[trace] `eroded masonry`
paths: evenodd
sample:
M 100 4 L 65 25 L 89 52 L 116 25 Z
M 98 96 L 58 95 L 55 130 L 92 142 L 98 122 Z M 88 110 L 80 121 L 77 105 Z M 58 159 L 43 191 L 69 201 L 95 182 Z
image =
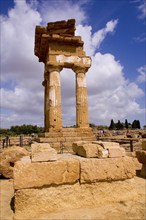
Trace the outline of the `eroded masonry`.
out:
M 37 26 L 35 33 L 35 55 L 39 58 L 39 62 L 43 62 L 45 65 L 43 86 L 45 91 L 44 104 L 44 112 L 45 118 L 44 122 L 45 126 L 45 131 L 48 132 L 53 130 L 57 130 L 62 129 L 62 119 L 61 96 L 60 72 L 64 68 L 68 68 L 72 69 L 75 73 L 76 77 L 76 128 L 88 128 L 88 103 L 86 83 L 86 73 L 91 65 L 91 58 L 84 53 L 83 46 L 83 42 L 80 36 L 75 36 L 75 19 L 71 19 L 67 21 L 61 21 L 48 23 L 46 27 Z

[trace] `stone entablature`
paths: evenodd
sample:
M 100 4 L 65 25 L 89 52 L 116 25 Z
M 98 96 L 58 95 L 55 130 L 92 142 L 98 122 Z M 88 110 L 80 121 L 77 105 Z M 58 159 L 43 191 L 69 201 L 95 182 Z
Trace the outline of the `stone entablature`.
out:
M 45 93 L 44 101 L 45 99 L 44 105 L 45 119 L 44 121 L 46 133 L 52 129 L 62 129 L 62 119 L 61 96 L 60 73 L 63 68 L 71 68 L 75 72 L 76 76 L 76 127 L 83 128 L 89 128 L 88 117 L 88 103 L 86 83 L 86 73 L 91 65 L 91 58 L 84 53 L 83 46 L 83 42 L 80 36 L 75 36 L 75 19 L 71 19 L 67 21 L 52 22 L 47 24 L 47 27 L 36 26 L 35 35 L 35 55 L 38 56 L 40 62 L 43 62 L 45 65 L 44 82 L 43 82 Z

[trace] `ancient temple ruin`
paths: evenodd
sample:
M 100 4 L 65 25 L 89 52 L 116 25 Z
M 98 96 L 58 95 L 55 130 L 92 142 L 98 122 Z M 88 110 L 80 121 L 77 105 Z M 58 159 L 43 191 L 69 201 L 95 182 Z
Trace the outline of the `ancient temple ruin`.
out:
M 45 104 L 44 108 L 45 116 L 45 131 L 49 131 L 52 129 L 62 129 L 62 119 L 61 98 L 60 71 L 64 68 L 70 68 L 75 72 L 76 76 L 76 127 L 83 128 L 88 128 L 88 104 L 86 82 L 86 73 L 91 65 L 91 58 L 84 53 L 83 46 L 83 42 L 80 36 L 75 36 L 75 19 L 70 19 L 72 20 L 55 22 L 48 23 L 46 27 L 37 26 L 35 33 L 35 55 L 38 56 L 40 62 L 43 62 L 45 65 L 44 78 L 43 85 L 45 89 Z

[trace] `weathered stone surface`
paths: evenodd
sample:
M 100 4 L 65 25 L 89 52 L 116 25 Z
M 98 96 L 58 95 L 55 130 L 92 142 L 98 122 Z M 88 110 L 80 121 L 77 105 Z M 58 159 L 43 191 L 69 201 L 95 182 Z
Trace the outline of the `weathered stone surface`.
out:
M 7 178 L 13 178 L 13 169 L 15 162 L 19 160 L 24 156 L 28 156 L 31 154 L 28 151 L 21 147 L 18 147 L 14 146 L 12 147 L 11 147 L 4 149 L 2 153 L 0 155 L 0 174 Z
M 86 141 L 75 141 L 77 142 L 73 142 L 72 147 L 74 152 L 77 153 L 78 151 L 78 147 L 83 145 L 84 144 L 89 143 Z
M 96 156 L 100 159 L 104 158 L 108 158 L 109 156 L 109 151 L 106 149 L 104 149 L 100 146 L 102 148 L 98 148 L 98 156 Z
M 132 158 L 135 165 L 135 170 L 141 170 L 142 166 L 141 162 L 140 164 L 137 158 L 135 157 L 130 157 Z
M 99 159 L 89 158 L 80 160 L 81 164 L 81 180 L 80 178 L 81 183 L 89 183 L 101 181 L 108 181 L 123 180 L 125 179 L 134 177 L 135 173 L 135 166 L 133 161 L 132 158 L 128 157 L 124 157 L 120 158 L 115 158 Z
M 21 158 L 20 161 L 23 162 L 27 163 L 31 163 L 31 159 L 30 156 L 25 156 Z
M 13 180 L 11 179 L 5 180 L 7 179 L 1 179 L 0 182 L 0 220 L 13 220 L 13 216 L 14 214 L 12 208 L 14 206 L 13 201 L 14 203 L 14 195 Z
M 120 147 L 110 147 L 108 150 L 109 154 L 109 158 L 123 157 L 126 155 L 125 150 L 124 148 Z
M 143 151 L 136 151 L 136 156 L 139 162 L 143 164 L 146 164 L 146 151 L 142 150 Z
M 144 150 L 140 151 L 136 151 L 136 156 L 138 160 L 142 165 L 142 167 L 140 175 L 145 178 L 146 178 L 146 151 Z
M 144 140 L 142 140 L 142 150 L 145 150 L 146 152 L 146 139 Z
M 117 203 L 124 204 L 122 208 L 126 207 L 126 201 L 130 201 L 128 208 L 129 212 L 128 213 L 128 217 L 130 213 L 132 201 L 139 202 L 141 207 L 145 207 L 143 205 L 145 202 L 145 195 L 144 191 L 145 183 L 143 179 L 135 177 L 134 179 L 130 180 L 110 182 L 104 182 L 89 184 L 81 184 L 77 183 L 72 185 L 61 185 L 57 187 L 53 187 L 38 189 L 27 189 L 17 190 L 15 193 L 15 216 L 14 220 L 19 220 L 42 219 L 75 219 L 68 216 L 63 218 L 57 217 L 59 218 L 46 218 L 47 214 L 58 212 L 65 210 L 68 210 L 80 208 L 86 208 L 101 207 L 101 205 L 105 206 L 107 204 L 112 204 L 112 206 Z M 86 215 L 83 215 L 81 219 L 87 219 Z M 141 196 L 139 196 L 138 192 L 141 192 Z M 111 213 L 111 208 L 107 211 Z M 128 218 L 129 220 L 132 219 L 137 219 L 135 218 Z M 117 220 L 116 215 L 114 220 Z M 143 181 L 142 184 L 139 180 Z M 76 216 L 76 220 L 79 218 Z M 121 219 L 127 219 L 126 217 Z M 98 219 L 102 219 L 103 215 L 102 217 Z M 94 218 L 87 218 L 92 219 Z M 135 209 L 135 207 L 132 208 Z
M 93 141 L 92 143 L 76 142 L 73 145 L 73 150 L 77 155 L 88 158 L 95 158 L 97 157 L 101 159 L 101 158 L 105 158 L 109 157 L 111 158 L 118 157 L 122 157 L 126 155 L 125 153 L 125 149 L 120 147 L 119 144 L 110 142 L 103 142 Z
M 33 163 L 29 163 L 17 162 L 14 168 L 14 185 L 15 189 L 42 187 L 52 185 L 54 184 L 57 185 L 69 183 L 73 183 L 79 180 L 79 161 L 73 158 L 61 158 L 56 161 L 52 162 Z
M 146 164 L 143 164 L 142 167 L 140 174 L 142 177 L 146 178 Z
M 57 151 L 49 146 L 51 145 L 47 143 L 35 143 L 31 145 L 31 156 L 32 162 L 36 162 L 51 161 L 57 160 Z
M 120 147 L 119 143 L 114 142 L 110 142 L 96 141 L 91 142 L 93 143 L 101 145 L 104 149 L 107 149 L 115 147 Z
M 35 54 L 39 59 L 39 61 L 45 63 L 45 71 L 43 84 L 45 92 L 45 103 L 44 107 L 45 113 L 45 132 L 50 131 L 50 129 L 62 129 L 62 116 L 61 99 L 60 76 L 60 71 L 64 68 L 71 68 L 76 74 L 76 123 L 77 127 L 82 128 L 89 128 L 88 117 L 88 103 L 86 83 L 86 73 L 91 66 L 91 58 L 84 53 L 83 46 L 83 42 L 80 36 L 74 36 L 75 26 L 75 19 L 71 19 L 67 21 L 63 20 L 63 21 L 52 22 L 47 24 L 47 27 L 36 26 L 35 35 Z
M 86 144 L 82 143 L 78 144 L 80 143 L 76 144 L 77 145 L 73 144 L 73 149 L 76 154 L 83 157 L 90 158 L 98 157 L 98 152 L 99 148 L 103 148 L 99 145 L 90 143 L 84 143 Z

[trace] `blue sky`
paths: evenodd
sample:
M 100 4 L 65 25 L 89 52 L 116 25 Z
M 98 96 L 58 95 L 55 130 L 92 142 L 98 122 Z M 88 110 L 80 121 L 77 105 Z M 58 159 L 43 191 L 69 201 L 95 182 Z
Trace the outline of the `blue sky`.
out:
M 89 107 L 89 121 L 98 125 L 109 125 L 111 119 L 125 121 L 126 118 L 130 123 L 135 119 L 140 121 L 142 125 L 146 124 L 145 111 L 146 105 L 145 101 L 146 83 L 146 56 L 145 52 L 146 46 L 146 2 L 142 0 L 84 0 L 80 1 L 74 0 L 35 0 L 31 1 L 19 0 L 0 0 L 1 26 L 1 104 L 2 108 L 1 113 L 1 127 L 7 127 L 18 124 L 35 124 L 43 126 L 43 87 L 40 85 L 43 80 L 43 64 L 38 62 L 38 58 L 34 56 L 34 32 L 36 24 L 45 26 L 49 22 L 60 20 L 66 20 L 72 18 L 76 18 L 76 35 L 80 35 L 84 41 L 84 49 L 87 55 L 91 56 L 92 60 L 92 65 L 87 74 L 88 97 Z M 61 72 L 63 120 L 64 125 L 71 125 L 75 124 L 75 77 L 71 70 L 66 69 Z

